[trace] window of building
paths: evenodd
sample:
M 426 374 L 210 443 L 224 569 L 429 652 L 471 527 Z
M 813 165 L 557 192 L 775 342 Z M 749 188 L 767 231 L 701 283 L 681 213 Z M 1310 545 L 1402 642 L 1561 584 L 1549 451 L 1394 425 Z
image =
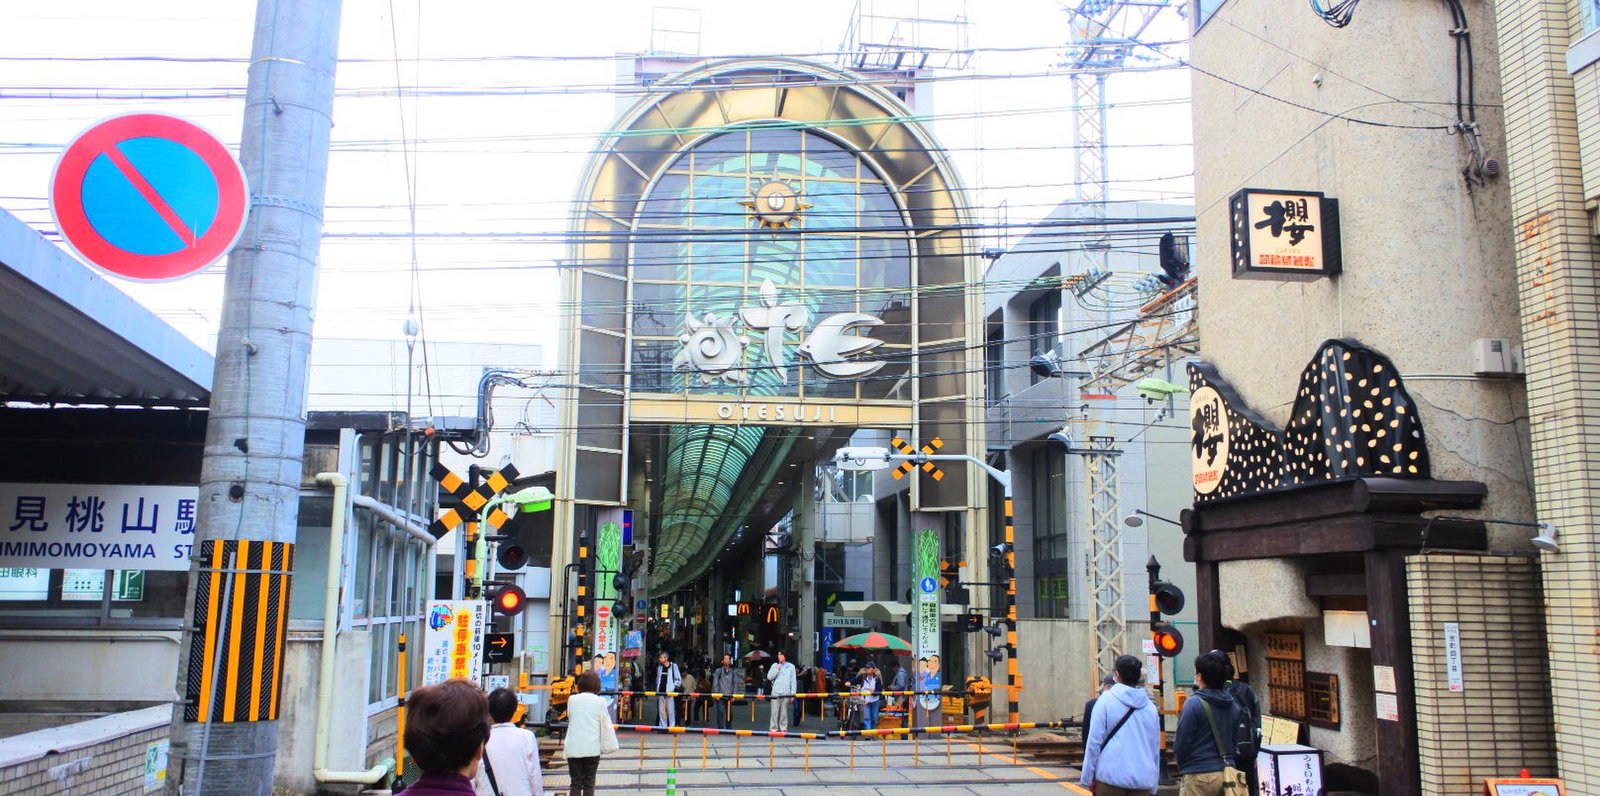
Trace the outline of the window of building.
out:
M 1220 7 L 1226 0 L 1195 0 L 1194 7 L 1194 27 L 1197 32 Z
M 1585 34 L 1600 29 L 1600 0 L 1580 0 L 1580 7 L 1582 30 Z
M 984 351 L 985 363 L 985 392 L 987 401 L 991 404 L 998 402 L 1007 394 L 1005 379 L 1006 370 L 1005 363 L 1005 350 L 1003 324 L 991 320 L 987 325 Z
M 1031 356 L 1047 353 L 1052 351 L 1060 334 L 1060 314 L 1062 307 L 1062 291 L 1052 289 L 1030 304 L 1029 313 L 1028 336 Z M 1031 378 L 1030 384 L 1036 384 L 1044 379 L 1038 373 L 1032 373 L 1030 368 Z
M 1034 576 L 1035 582 L 1035 618 L 1069 618 L 1068 589 L 1069 562 L 1068 507 L 1066 487 L 1066 461 L 1061 452 L 1040 446 L 1032 455 Z

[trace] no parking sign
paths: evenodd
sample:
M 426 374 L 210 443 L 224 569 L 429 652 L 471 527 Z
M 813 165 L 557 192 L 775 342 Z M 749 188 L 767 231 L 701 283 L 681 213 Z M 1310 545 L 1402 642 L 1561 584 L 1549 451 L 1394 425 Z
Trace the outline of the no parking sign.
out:
M 63 238 L 85 261 L 120 277 L 143 281 L 162 281 L 186 277 L 225 257 L 242 233 L 249 207 L 245 177 L 239 163 L 215 136 L 186 120 L 164 114 L 140 113 L 114 117 L 95 124 L 68 144 L 56 166 L 50 185 L 51 209 Z

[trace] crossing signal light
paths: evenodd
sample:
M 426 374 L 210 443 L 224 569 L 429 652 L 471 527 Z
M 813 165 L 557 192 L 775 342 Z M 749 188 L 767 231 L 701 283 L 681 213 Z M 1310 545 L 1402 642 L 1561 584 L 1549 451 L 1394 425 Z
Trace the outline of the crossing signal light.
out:
M 975 612 L 963 614 L 960 619 L 960 629 L 966 632 L 978 632 L 984 629 L 984 614 Z
M 517 585 L 496 585 L 490 592 L 490 601 L 495 613 L 505 616 L 514 616 L 522 611 L 526 603 L 526 596 L 524 590 Z
M 1179 630 L 1170 623 L 1162 622 L 1156 625 L 1153 630 L 1153 639 L 1158 655 L 1167 658 L 1175 657 L 1182 652 L 1184 644 L 1183 636 Z
M 522 545 L 507 541 L 499 544 L 496 555 L 496 560 L 500 569 L 504 571 L 517 571 L 526 566 L 529 560 L 529 555 L 526 549 Z
M 1170 582 L 1164 581 L 1158 581 L 1152 586 L 1151 593 L 1152 611 L 1165 615 L 1174 615 L 1182 611 L 1185 605 L 1185 596 L 1183 591 L 1177 586 Z

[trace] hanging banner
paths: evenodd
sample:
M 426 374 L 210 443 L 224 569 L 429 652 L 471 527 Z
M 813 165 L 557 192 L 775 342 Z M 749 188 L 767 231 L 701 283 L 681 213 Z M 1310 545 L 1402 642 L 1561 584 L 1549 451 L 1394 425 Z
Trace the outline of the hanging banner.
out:
M 594 645 L 595 667 L 600 677 L 603 692 L 612 692 L 618 689 L 618 655 L 620 624 L 626 617 L 613 615 L 618 592 L 613 579 L 622 570 L 622 526 L 615 522 L 602 523 L 596 538 L 595 619 Z
M 940 667 L 940 618 L 939 585 L 940 543 L 938 533 L 930 529 L 921 529 L 915 535 L 915 583 L 912 616 L 914 653 L 916 658 L 918 676 L 917 691 L 938 691 L 943 682 Z

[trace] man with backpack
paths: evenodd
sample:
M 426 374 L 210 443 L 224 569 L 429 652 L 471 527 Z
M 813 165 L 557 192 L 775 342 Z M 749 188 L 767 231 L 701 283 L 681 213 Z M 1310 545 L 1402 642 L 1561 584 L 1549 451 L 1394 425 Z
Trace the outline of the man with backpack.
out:
M 1098 796 L 1140 796 L 1157 793 L 1159 770 L 1160 717 L 1141 683 L 1144 672 L 1143 665 L 1137 657 L 1124 655 L 1117 658 L 1114 665 L 1117 682 L 1099 696 L 1087 723 L 1089 729 L 1085 739 L 1085 754 L 1080 781 Z
M 1222 655 L 1227 663 L 1227 682 L 1225 689 L 1232 695 L 1242 714 L 1236 734 L 1249 739 L 1248 750 L 1240 743 L 1237 752 L 1238 762 L 1246 774 L 1251 794 L 1257 793 L 1259 789 L 1256 767 L 1256 757 L 1260 746 L 1261 726 L 1261 716 L 1258 698 L 1248 682 L 1238 678 L 1231 658 L 1219 650 L 1213 650 L 1215 654 Z
M 1240 727 L 1248 725 L 1248 714 L 1227 690 L 1229 662 L 1220 652 L 1208 652 L 1195 659 L 1195 681 L 1198 691 L 1183 705 L 1174 739 L 1175 755 L 1182 781 L 1180 796 L 1243 796 L 1248 786 L 1245 774 L 1239 767 L 1242 751 L 1254 756 L 1254 737 Z

